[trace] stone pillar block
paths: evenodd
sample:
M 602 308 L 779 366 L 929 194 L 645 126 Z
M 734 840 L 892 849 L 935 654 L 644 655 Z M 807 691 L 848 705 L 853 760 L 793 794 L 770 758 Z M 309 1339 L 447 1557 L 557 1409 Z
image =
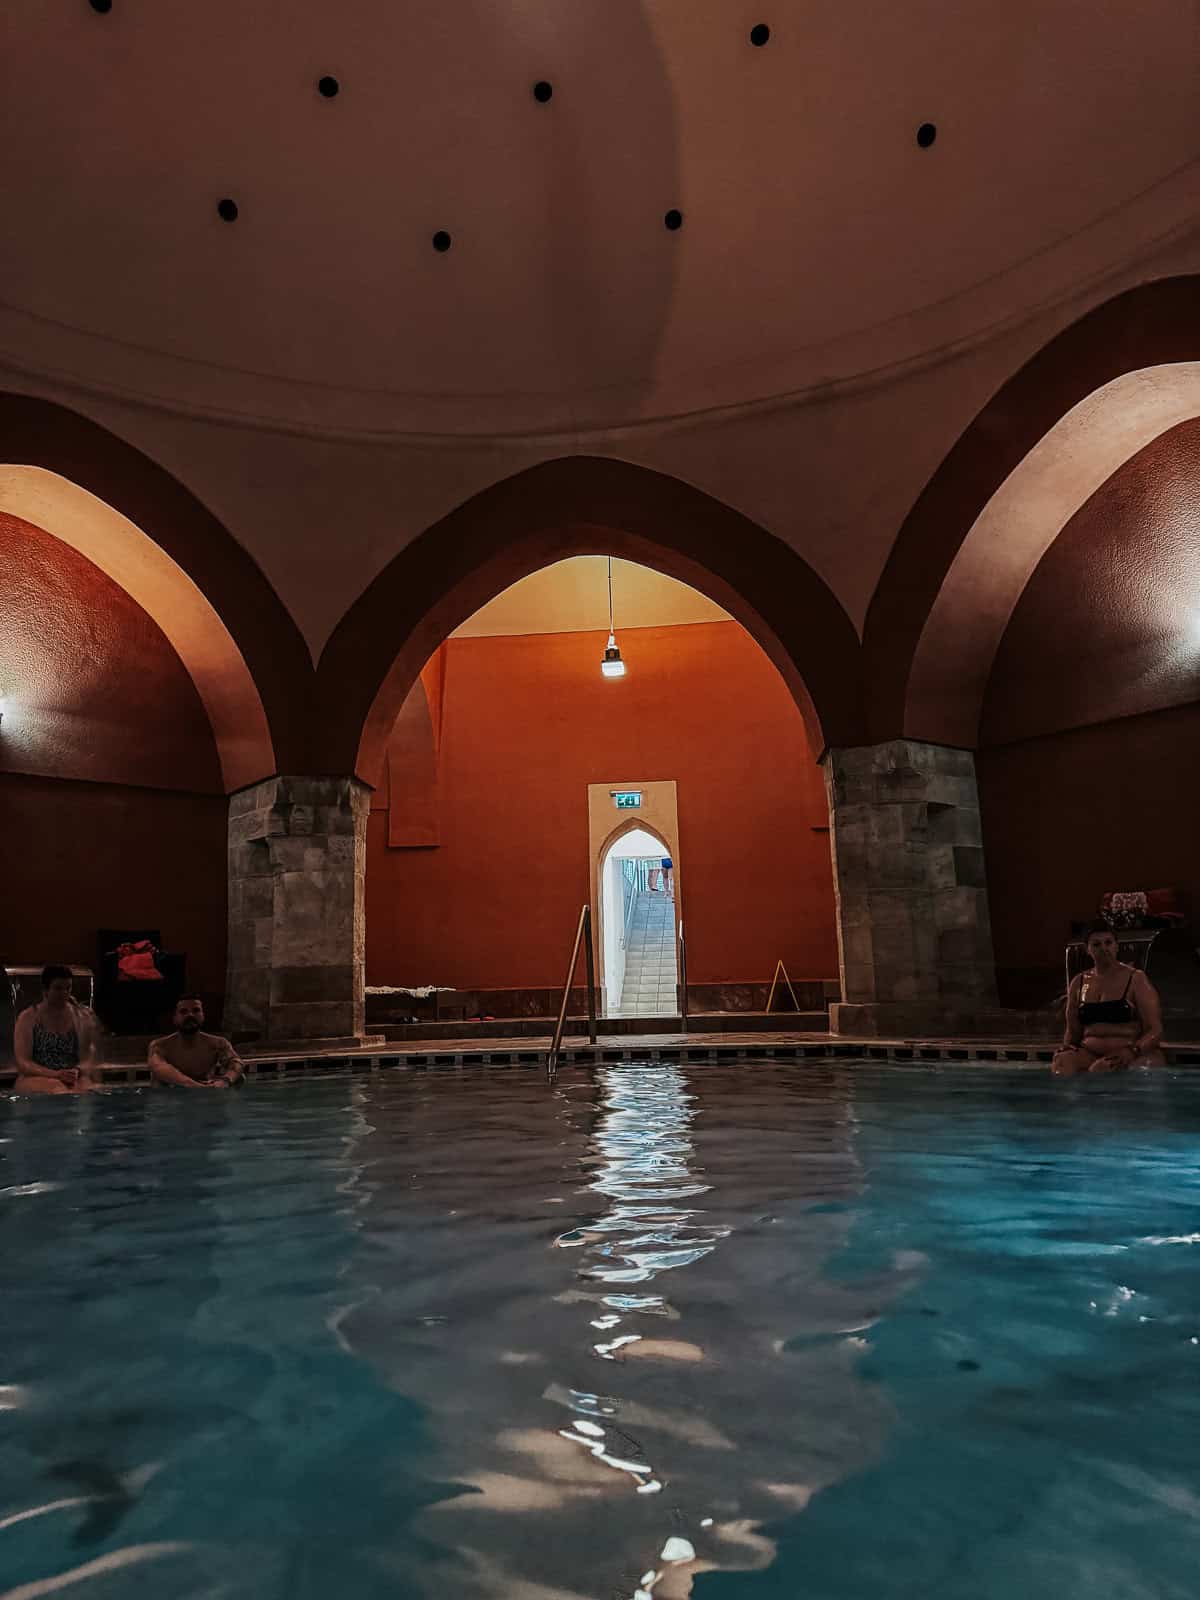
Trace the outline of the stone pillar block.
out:
M 970 1031 L 970 1016 L 997 1007 L 979 805 L 972 753 L 910 740 L 894 740 L 879 745 L 829 751 L 825 764 L 837 911 L 842 1003 L 831 1008 L 833 1030 L 860 1033 Z
M 265 1042 L 359 1037 L 365 1024 L 364 977 L 365 945 L 364 884 L 369 790 L 355 779 L 279 776 L 230 797 L 228 857 L 230 923 L 225 1025 L 232 1031 L 257 1035 Z

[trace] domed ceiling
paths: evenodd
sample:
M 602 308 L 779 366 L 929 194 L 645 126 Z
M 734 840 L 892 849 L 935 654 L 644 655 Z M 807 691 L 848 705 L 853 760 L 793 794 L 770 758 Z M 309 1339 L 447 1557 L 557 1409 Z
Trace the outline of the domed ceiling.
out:
M 93 390 L 234 419 L 369 433 L 553 433 L 739 405 L 836 385 L 972 338 L 1105 277 L 1195 213 L 1197 9 L 1183 0 L 1094 7 L 1067 0 L 814 5 L 572 0 L 570 4 L 292 0 L 4 0 L 4 194 L 0 353 L 12 366 Z

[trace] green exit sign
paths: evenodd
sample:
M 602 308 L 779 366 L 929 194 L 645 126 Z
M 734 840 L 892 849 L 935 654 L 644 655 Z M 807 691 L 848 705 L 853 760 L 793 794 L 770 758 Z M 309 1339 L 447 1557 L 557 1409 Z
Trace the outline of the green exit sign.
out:
M 640 809 L 642 802 L 642 795 L 640 791 L 613 791 L 616 809 Z

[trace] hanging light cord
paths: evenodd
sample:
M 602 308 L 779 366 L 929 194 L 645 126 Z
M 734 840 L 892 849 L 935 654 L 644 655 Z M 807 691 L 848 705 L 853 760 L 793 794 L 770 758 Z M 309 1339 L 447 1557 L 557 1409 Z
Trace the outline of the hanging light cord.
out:
M 610 638 L 614 633 L 613 590 L 612 577 L 612 558 L 609 557 L 607 563 L 608 589 L 610 632 Z

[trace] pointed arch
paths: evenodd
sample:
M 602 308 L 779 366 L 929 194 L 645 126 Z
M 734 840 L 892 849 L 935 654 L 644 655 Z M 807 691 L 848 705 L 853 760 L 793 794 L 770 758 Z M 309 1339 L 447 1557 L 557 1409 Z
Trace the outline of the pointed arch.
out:
M 193 678 L 213 726 L 226 789 L 240 788 L 280 770 L 306 771 L 307 693 L 313 677 L 311 657 L 296 626 L 257 564 L 218 520 L 183 485 L 144 454 L 98 424 L 60 405 L 8 392 L 0 400 L 0 507 L 72 545 L 127 591 L 162 629 Z
M 615 911 L 619 920 L 619 909 L 614 899 L 611 904 L 604 879 L 620 841 L 632 834 L 641 833 L 653 844 L 657 844 L 663 857 L 673 859 L 676 871 L 676 887 L 672 902 L 672 921 L 677 934 L 678 926 L 675 922 L 681 903 L 678 887 L 679 850 L 677 837 L 673 838 L 660 824 L 635 817 L 621 818 L 604 837 L 593 857 L 591 893 L 596 911 L 592 934 L 598 980 L 605 997 L 605 1013 L 611 1016 L 611 992 L 614 987 L 623 987 L 625 975 L 624 922 L 620 919 L 620 927 L 610 926 L 608 917 Z M 673 940 L 674 985 L 678 993 L 679 973 L 678 944 Z M 613 961 L 619 968 L 619 986 L 613 983 Z M 618 883 L 614 878 L 612 885 L 613 895 L 617 893 Z
M 609 554 L 655 568 L 705 593 L 745 626 L 784 677 L 805 721 L 813 747 L 862 742 L 859 644 L 853 626 L 836 598 L 810 566 L 779 539 L 721 502 L 674 478 L 618 460 L 578 456 L 543 462 L 484 490 L 426 530 L 383 570 L 341 621 L 322 654 L 317 673 L 323 769 L 357 772 L 367 783 L 375 783 L 388 735 L 407 694 L 428 657 L 459 624 L 496 594 L 540 567 L 580 554 Z
M 634 832 L 644 832 L 662 845 L 665 851 L 672 853 L 677 848 L 664 835 L 662 829 L 655 824 L 641 820 L 639 817 L 627 817 L 618 822 L 600 844 L 598 855 L 601 868 L 617 842 L 628 834 Z
M 863 648 L 867 724 L 871 741 L 909 735 L 952 744 L 973 744 L 986 672 L 1011 606 L 1005 610 L 1066 518 L 1049 515 L 1039 495 L 1031 494 L 1026 519 L 1040 519 L 1031 538 L 1005 540 L 983 525 L 984 512 L 1043 440 L 1090 397 L 1130 375 L 1200 361 L 1200 276 L 1163 279 L 1125 292 L 1095 308 L 1053 338 L 1001 387 L 966 429 L 920 495 L 901 528 L 868 611 Z M 1122 460 L 1147 442 L 1135 428 Z M 1163 428 L 1180 417 L 1164 410 Z

